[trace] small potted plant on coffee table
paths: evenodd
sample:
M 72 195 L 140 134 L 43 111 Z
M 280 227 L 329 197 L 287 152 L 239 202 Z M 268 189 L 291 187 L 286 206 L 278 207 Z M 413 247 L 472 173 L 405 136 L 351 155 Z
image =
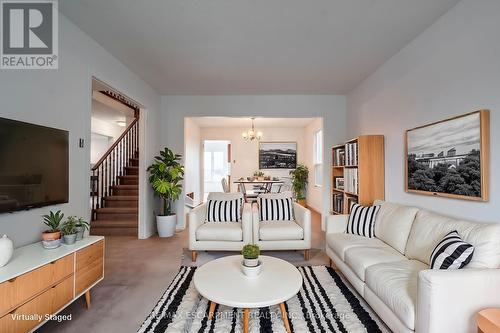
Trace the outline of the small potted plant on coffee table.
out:
M 75 243 L 76 242 L 77 234 L 77 230 L 76 223 L 77 225 L 77 220 L 76 218 L 72 216 L 72 217 L 68 218 L 66 222 L 62 225 L 61 231 L 63 235 L 64 241 L 66 245 L 71 245 Z
M 64 215 L 60 210 L 55 213 L 51 211 L 47 215 L 43 215 L 43 223 L 50 228 L 42 233 L 42 244 L 45 249 L 52 249 L 56 248 L 60 246 L 61 234 L 60 228 L 61 222 L 64 217 Z
M 243 273 L 248 277 L 255 277 L 259 275 L 261 271 L 262 265 L 259 260 L 260 250 L 258 246 L 254 244 L 248 244 L 243 247 L 242 252 L 243 257 L 242 268 Z
M 77 235 L 76 240 L 78 241 L 83 239 L 85 230 L 89 230 L 90 228 L 90 224 L 81 217 L 79 217 L 76 222 Z

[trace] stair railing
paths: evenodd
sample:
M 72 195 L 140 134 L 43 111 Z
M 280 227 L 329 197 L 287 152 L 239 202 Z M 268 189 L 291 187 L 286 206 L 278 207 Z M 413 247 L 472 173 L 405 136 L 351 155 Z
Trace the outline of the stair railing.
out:
M 124 175 L 125 167 L 130 166 L 130 159 L 135 158 L 139 147 L 139 118 L 135 118 L 118 139 L 112 145 L 95 165 L 91 168 L 90 189 L 92 212 L 91 217 L 92 221 L 96 220 L 97 210 L 104 206 L 104 197 L 112 195 L 112 187 L 117 185 L 117 177 Z

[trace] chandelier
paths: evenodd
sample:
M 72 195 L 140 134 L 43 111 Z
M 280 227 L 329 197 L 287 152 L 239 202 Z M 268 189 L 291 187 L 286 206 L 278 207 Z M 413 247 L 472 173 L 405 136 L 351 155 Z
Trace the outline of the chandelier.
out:
M 263 134 L 261 131 L 256 131 L 255 129 L 254 122 L 255 118 L 253 116 L 251 119 L 252 124 L 250 129 L 249 130 L 242 133 L 242 135 L 243 139 L 252 141 L 256 139 L 259 140 L 262 138 Z

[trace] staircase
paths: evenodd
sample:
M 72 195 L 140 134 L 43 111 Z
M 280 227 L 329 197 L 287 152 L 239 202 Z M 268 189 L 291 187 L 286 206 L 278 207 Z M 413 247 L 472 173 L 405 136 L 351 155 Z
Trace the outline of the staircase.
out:
M 138 139 L 138 119 L 135 119 L 101 159 L 92 169 L 91 183 L 92 213 L 92 218 L 90 232 L 93 235 L 116 236 L 138 236 L 138 200 L 139 162 Z

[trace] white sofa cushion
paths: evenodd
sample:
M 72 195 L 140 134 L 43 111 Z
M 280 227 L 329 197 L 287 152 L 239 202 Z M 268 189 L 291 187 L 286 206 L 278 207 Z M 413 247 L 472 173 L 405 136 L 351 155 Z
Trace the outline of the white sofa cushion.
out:
M 266 241 L 283 240 L 302 240 L 304 237 L 304 232 L 302 228 L 294 221 L 263 221 L 259 223 L 259 236 L 260 240 Z
M 240 222 L 223 223 L 217 222 L 206 222 L 196 229 L 196 239 L 200 241 L 243 241 L 242 223 Z
M 345 252 L 345 263 L 355 272 L 359 279 L 365 282 L 365 272 L 367 268 L 373 265 L 381 263 L 385 263 L 403 260 L 408 260 L 407 258 L 391 247 L 387 246 L 388 247 L 380 247 L 374 248 L 366 247 L 356 247 L 348 248 Z
M 401 261 L 372 265 L 366 269 L 366 286 L 390 308 L 394 313 L 409 329 L 414 330 L 415 326 L 415 318 L 417 295 L 418 272 L 428 268 L 427 264 L 414 260 L 404 260 Z
M 432 252 L 438 243 L 442 240 L 445 235 L 456 229 L 464 241 L 474 246 L 475 250 L 471 261 L 465 268 L 500 268 L 500 224 L 477 223 L 469 221 L 458 220 L 453 218 L 440 215 L 427 211 L 422 210 L 417 213 L 415 221 L 412 228 L 406 249 L 406 256 L 411 259 L 416 259 L 428 264 L 430 263 L 430 257 Z
M 341 233 L 326 234 L 326 241 L 328 245 L 337 255 L 343 261 L 345 261 L 345 253 L 347 249 L 354 247 L 389 247 L 380 240 L 376 238 L 369 238 L 361 236 L 351 234 Z
M 380 208 L 375 223 L 375 236 L 391 246 L 401 253 L 405 255 L 405 250 L 409 235 L 416 215 L 419 209 L 394 203 L 377 201 L 376 204 L 380 204 Z

